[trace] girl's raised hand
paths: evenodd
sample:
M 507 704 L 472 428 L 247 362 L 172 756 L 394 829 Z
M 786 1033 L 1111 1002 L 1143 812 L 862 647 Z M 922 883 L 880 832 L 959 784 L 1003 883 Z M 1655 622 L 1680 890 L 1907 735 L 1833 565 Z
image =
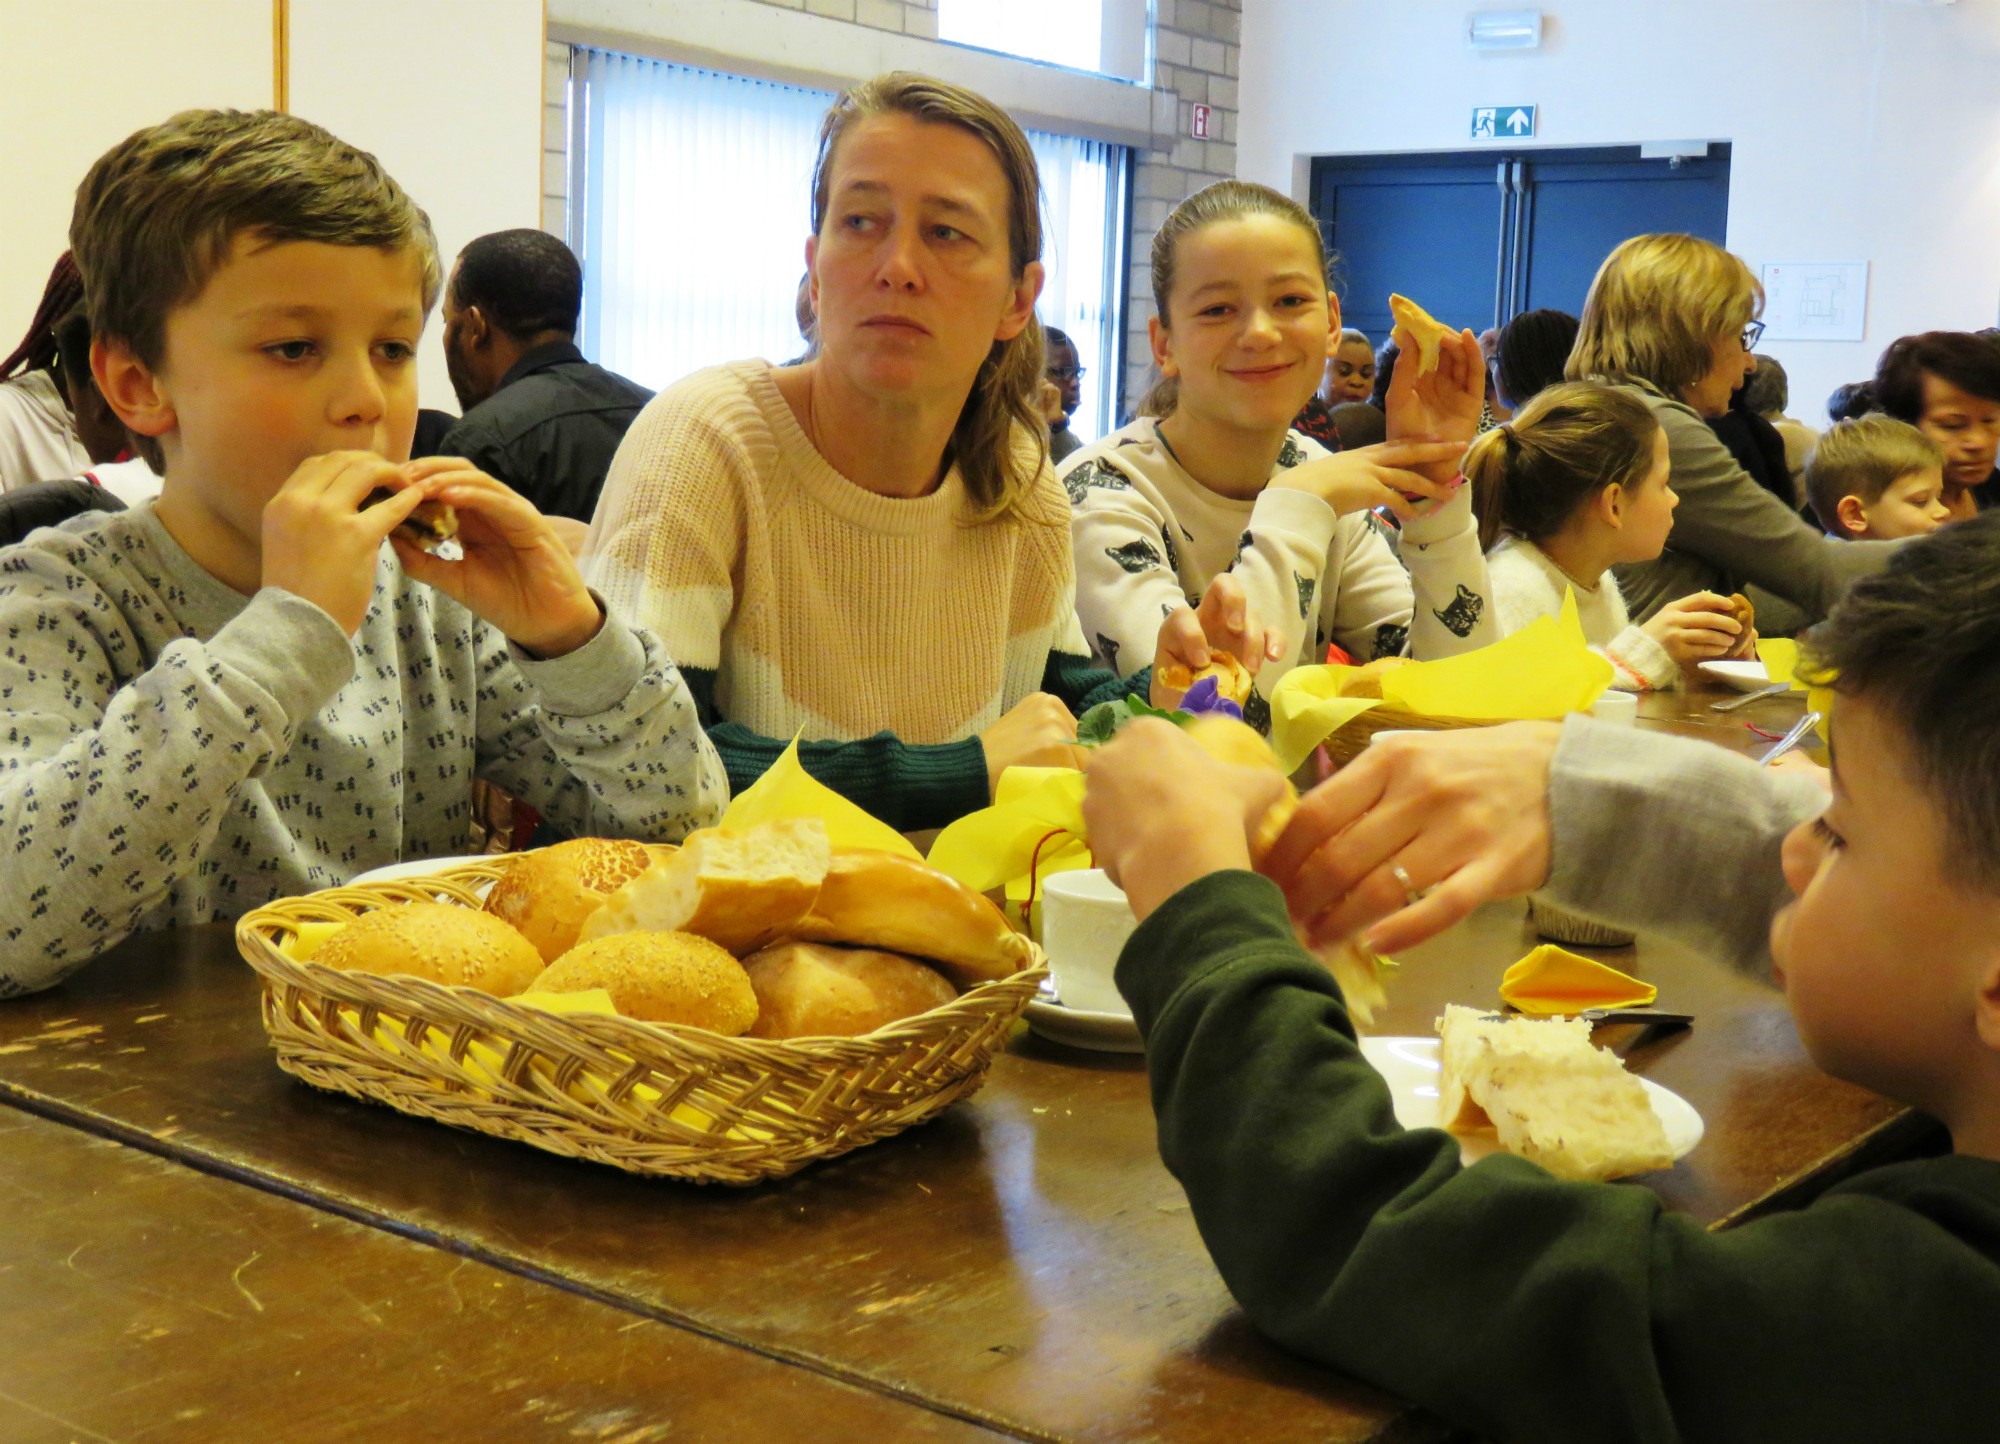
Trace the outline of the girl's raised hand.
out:
M 1754 634 L 1737 623 L 1728 600 L 1710 592 L 1699 592 L 1668 603 L 1640 628 L 1661 646 L 1680 667 L 1691 670 L 1701 662 L 1743 655 L 1746 645 L 1754 645 Z
M 1385 506 L 1405 521 L 1413 518 L 1427 503 L 1447 499 L 1466 445 L 1463 441 L 1401 440 L 1314 458 L 1278 473 L 1269 484 L 1273 487 L 1305 490 L 1321 497 L 1340 515 Z
M 453 562 L 428 554 L 397 534 L 390 538 L 407 574 L 453 597 L 531 654 L 546 658 L 564 655 L 588 642 L 603 624 L 604 614 L 585 586 L 571 552 L 546 518 L 521 495 L 457 457 L 431 457 L 406 464 L 402 469 L 407 481 L 458 512 L 462 560 Z
M 1442 339 L 1437 367 L 1427 375 L 1419 376 L 1420 348 L 1406 345 L 1398 357 L 1386 399 L 1387 435 L 1391 441 L 1420 437 L 1469 443 L 1476 434 L 1485 393 L 1486 371 L 1476 338 L 1468 329 Z M 1428 466 L 1425 473 L 1440 482 L 1450 482 L 1455 471 L 1455 463 L 1450 467 Z

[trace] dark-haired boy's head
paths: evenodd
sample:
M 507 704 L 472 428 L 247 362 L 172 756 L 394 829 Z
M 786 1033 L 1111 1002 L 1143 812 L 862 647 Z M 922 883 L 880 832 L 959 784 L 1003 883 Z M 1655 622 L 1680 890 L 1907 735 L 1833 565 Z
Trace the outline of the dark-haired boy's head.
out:
M 1507 323 L 1496 339 L 1493 375 L 1500 399 L 1511 408 L 1518 409 L 1543 390 L 1564 380 L 1565 368 L 1579 331 L 1578 317 L 1553 309 L 1538 309 L 1519 314 Z
M 1946 449 L 1945 475 L 1948 491 L 1955 492 L 1984 483 L 1994 471 L 1996 452 L 2000 452 L 2000 347 L 1988 338 L 1966 332 L 1932 332 L 1899 338 L 1882 353 L 1874 383 L 1877 405 L 1889 414 L 1919 427 Z
M 486 234 L 469 243 L 460 254 L 446 287 L 444 345 L 451 380 L 463 407 L 470 408 L 494 394 L 506 372 L 525 351 L 549 342 L 573 340 L 582 306 L 582 272 L 576 256 L 560 238 L 538 229 L 518 228 Z
M 130 136 L 97 159 L 78 188 L 71 224 L 71 238 L 95 341 L 119 345 L 150 370 L 163 368 L 168 317 L 200 295 L 214 274 L 245 244 L 260 247 L 303 241 L 413 255 L 420 268 L 422 309 L 426 313 L 438 294 L 439 266 L 429 219 L 375 159 L 308 121 L 276 111 L 189 110 Z M 163 466 L 157 441 L 135 433 L 135 445 L 158 470 Z
M 1942 1119 L 1962 1150 L 1991 1151 L 2000 1125 L 2000 513 L 1989 513 L 1905 544 L 1881 573 L 1859 582 L 1811 637 L 1804 675 L 1831 682 L 1832 801 L 1820 817 L 1790 834 L 1783 848 L 1784 876 L 1798 897 L 1773 920 L 1770 948 L 1801 1038 L 1821 1069 L 1913 1104 Z
M 1876 413 L 1857 420 L 1840 422 L 1823 434 L 1805 461 L 1805 482 L 1810 505 L 1825 531 L 1850 539 L 1893 540 L 1934 531 L 1949 518 L 1941 503 L 1943 448 L 1911 424 Z
M 1829 421 L 1836 423 L 1860 418 L 1878 411 L 1874 384 L 1872 380 L 1841 384 L 1829 394 L 1826 408 Z

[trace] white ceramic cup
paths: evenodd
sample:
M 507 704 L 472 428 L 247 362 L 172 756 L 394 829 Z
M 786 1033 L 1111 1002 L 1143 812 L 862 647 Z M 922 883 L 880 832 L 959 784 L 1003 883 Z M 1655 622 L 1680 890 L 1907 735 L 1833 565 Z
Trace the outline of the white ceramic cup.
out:
M 1074 1010 L 1130 1016 L 1130 1010 L 1115 987 L 1112 973 L 1124 944 L 1138 925 L 1122 890 L 1109 882 L 1101 868 L 1060 872 L 1045 879 L 1042 885 L 1042 941 L 1062 1004 Z
M 1635 693 L 1607 688 L 1590 708 L 1592 717 L 1615 725 L 1632 726 L 1636 724 L 1638 698 Z

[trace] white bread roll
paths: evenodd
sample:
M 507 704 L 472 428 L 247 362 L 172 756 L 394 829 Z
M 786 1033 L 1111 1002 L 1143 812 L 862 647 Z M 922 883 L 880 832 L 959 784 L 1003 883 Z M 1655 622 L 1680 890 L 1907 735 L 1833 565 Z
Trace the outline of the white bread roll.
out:
M 583 838 L 522 854 L 492 888 L 485 899 L 484 910 L 513 926 L 536 947 L 545 963 L 553 961 L 576 944 L 584 921 L 604 903 L 606 897 L 658 861 L 672 855 L 674 848 L 624 840 Z
M 601 988 L 610 995 L 614 1008 L 624 1016 L 648 1021 L 685 1024 L 728 1036 L 741 1035 L 757 1018 L 758 1003 L 742 965 L 713 941 L 689 934 L 670 932 L 628 932 L 580 944 L 543 971 L 533 985 L 536 992 L 572 992 Z
M 1439 1124 L 1454 1131 L 1471 1131 L 1491 1122 L 1504 1149 L 1537 1163 L 1564 1179 L 1605 1180 L 1672 1166 L 1674 1154 L 1643 1087 L 1616 1056 L 1592 1045 L 1588 1021 L 1578 1018 L 1494 1018 L 1473 1008 L 1451 1005 L 1441 1020 Z
M 932 967 L 893 952 L 793 941 L 780 943 L 749 956 L 742 965 L 756 994 L 758 1013 L 749 1036 L 774 1039 L 814 1036 L 860 1036 L 892 1022 L 930 1010 L 957 997 L 957 989 Z
M 1007 977 L 1033 964 L 1033 945 L 1010 927 L 1004 914 L 983 894 L 913 858 L 883 851 L 856 849 L 835 854 L 810 912 L 784 932 L 798 939 L 883 949 L 926 958 L 961 988 Z
M 832 857 L 824 823 L 815 817 L 763 824 L 736 834 L 707 829 L 690 834 L 678 852 L 625 884 L 585 921 L 579 937 L 583 942 L 631 931 L 686 931 L 712 940 L 734 955 L 750 952 L 792 932 L 818 896 Z
M 312 961 L 333 968 L 382 975 L 408 975 L 450 985 L 467 986 L 504 998 L 526 990 L 541 970 L 542 958 L 521 934 L 500 919 L 465 907 L 435 901 L 384 905 L 339 928 L 315 951 Z

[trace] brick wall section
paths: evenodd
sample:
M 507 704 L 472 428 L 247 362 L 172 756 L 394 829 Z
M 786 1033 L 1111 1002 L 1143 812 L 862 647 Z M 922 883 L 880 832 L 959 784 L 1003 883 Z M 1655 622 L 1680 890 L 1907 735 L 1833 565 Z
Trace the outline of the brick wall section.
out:
M 1135 153 L 1128 293 L 1125 300 L 1126 356 L 1123 415 L 1135 409 L 1151 383 L 1153 373 L 1147 324 L 1154 311 L 1149 250 L 1154 236 L 1176 203 L 1215 180 L 1234 177 L 1241 0 L 1156 0 L 1154 99 L 1151 148 Z M 1192 107 L 1199 102 L 1211 106 L 1208 140 L 1191 138 Z
M 1135 407 L 1149 385 L 1152 369 L 1146 323 L 1153 310 L 1149 256 L 1152 238 L 1175 203 L 1212 181 L 1234 176 L 1241 0 L 1156 0 L 1154 93 L 1150 145 L 1135 151 L 1129 278 L 1125 309 L 1127 332 L 1123 414 Z M 563 235 L 567 206 L 567 120 L 564 100 L 568 68 L 567 46 L 548 44 L 544 137 L 543 228 Z M 934 39 L 937 33 L 936 0 L 755 0 L 762 3 L 874 28 Z M 1196 140 L 1189 135 L 1194 103 L 1211 106 L 1209 140 Z
M 548 41 L 545 46 L 541 218 L 541 228 L 566 240 L 568 178 L 567 173 L 568 131 L 567 91 L 570 60 L 570 46 Z

